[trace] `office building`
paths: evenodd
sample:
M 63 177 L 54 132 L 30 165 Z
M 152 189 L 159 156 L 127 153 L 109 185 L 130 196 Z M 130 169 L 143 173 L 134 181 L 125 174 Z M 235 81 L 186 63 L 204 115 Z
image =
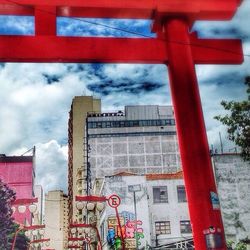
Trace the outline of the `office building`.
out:
M 174 116 L 173 111 L 171 106 L 144 105 L 146 106 L 125 106 L 125 111 L 118 111 L 114 113 L 88 113 L 87 122 L 89 152 L 90 174 L 92 181 L 96 177 L 101 177 L 116 174 L 122 172 L 127 172 L 139 174 L 161 173 L 171 173 L 180 170 L 181 168 Z
M 56 190 L 54 191 L 49 191 L 45 196 L 45 238 L 49 238 L 50 240 L 50 248 L 57 250 L 60 250 L 67 249 L 68 237 L 68 196 L 63 193 L 64 192 L 60 190 Z
M 72 102 L 71 109 L 69 113 L 68 130 L 68 185 L 69 207 L 69 221 L 77 221 L 79 217 L 75 205 L 75 195 L 81 195 L 86 194 L 86 185 L 82 185 L 82 181 L 86 176 L 87 157 L 86 152 L 86 134 L 85 127 L 87 115 L 88 112 L 101 112 L 101 103 L 100 99 L 96 99 L 90 96 L 76 96 Z

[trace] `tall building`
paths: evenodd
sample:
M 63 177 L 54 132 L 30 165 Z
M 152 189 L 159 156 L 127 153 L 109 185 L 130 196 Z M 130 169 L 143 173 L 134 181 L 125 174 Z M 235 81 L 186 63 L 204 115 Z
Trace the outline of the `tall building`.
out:
M 7 156 L 4 154 L 0 154 L 0 179 L 5 183 L 13 190 L 15 191 L 16 195 L 16 199 L 27 199 L 34 198 L 34 185 L 35 173 L 34 168 L 35 170 L 34 163 L 35 153 L 33 150 L 33 156 Z M 17 208 L 14 213 L 14 218 L 17 222 L 22 224 L 26 223 L 32 224 L 32 216 L 28 209 L 23 213 L 19 213 Z
M 35 214 L 36 218 L 35 217 L 36 221 L 33 223 L 36 224 L 43 224 L 43 211 L 44 199 L 43 195 L 44 195 L 42 186 L 40 185 L 35 185 L 34 188 L 34 193 L 36 198 L 38 198 L 37 206 L 37 210 Z
M 101 103 L 100 99 L 96 99 L 90 96 L 76 96 L 72 102 L 71 109 L 69 113 L 68 132 L 68 184 L 69 206 L 69 220 L 75 222 L 78 218 L 78 213 L 75 206 L 75 195 L 81 195 L 86 194 L 86 186 L 82 184 L 82 180 L 86 179 L 87 171 L 86 138 L 85 125 L 88 112 L 100 112 L 101 108 Z
M 181 169 L 175 123 L 173 111 L 171 106 L 144 105 L 146 106 L 126 106 L 124 111 L 119 111 L 115 113 L 88 113 L 87 124 L 89 152 L 90 168 L 92 180 L 96 177 L 101 177 L 116 174 L 120 172 L 129 172 L 137 174 L 164 173 L 168 173 L 175 172 Z
M 49 238 L 50 240 L 50 247 L 56 250 L 60 250 L 67 249 L 68 235 L 68 196 L 63 193 L 64 192 L 60 190 L 56 190 L 54 191 L 49 191 L 45 196 L 45 238 Z

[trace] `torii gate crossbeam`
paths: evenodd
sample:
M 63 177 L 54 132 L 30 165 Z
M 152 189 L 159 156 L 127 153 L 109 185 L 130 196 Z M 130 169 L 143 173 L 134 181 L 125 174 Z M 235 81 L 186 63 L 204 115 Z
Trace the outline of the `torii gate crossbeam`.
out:
M 243 61 L 241 44 L 240 40 L 224 39 L 200 39 L 194 34 L 189 33 L 190 27 L 195 20 L 228 20 L 232 18 L 241 1 L 237 0 L 147 0 L 140 1 L 127 0 L 26 0 L 0 0 L 0 15 L 35 15 L 35 36 L 0 36 L 0 61 L 7 62 L 96 62 L 115 63 L 119 62 L 132 63 L 163 63 L 169 66 L 170 84 L 176 120 L 178 137 L 189 209 L 193 232 L 195 248 L 199 250 L 211 249 L 226 250 L 223 225 L 220 211 L 211 200 L 211 195 L 217 195 L 216 185 L 214 179 L 200 98 L 198 84 L 195 71 L 195 64 L 239 64 Z M 113 18 L 139 18 L 152 19 L 154 23 L 153 28 L 159 37 L 154 39 L 124 38 L 60 37 L 56 34 L 56 16 L 78 17 Z M 213 233 L 208 237 L 204 236 L 209 232 Z M 209 246 L 212 238 L 214 246 Z

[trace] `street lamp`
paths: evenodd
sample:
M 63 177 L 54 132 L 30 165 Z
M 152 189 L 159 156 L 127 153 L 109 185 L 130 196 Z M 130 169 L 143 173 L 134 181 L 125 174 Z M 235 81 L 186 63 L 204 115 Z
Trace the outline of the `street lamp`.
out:
M 29 198 L 25 199 L 19 199 L 15 200 L 12 204 L 12 210 L 14 214 L 17 210 L 20 213 L 25 213 L 28 206 L 29 211 L 31 214 L 36 212 L 37 207 L 34 203 L 38 202 L 38 198 Z M 11 250 L 14 250 L 15 245 L 17 236 L 20 231 L 24 230 L 25 226 L 21 225 L 16 231 L 14 235 L 13 241 L 12 243 Z
M 81 248 L 81 246 L 80 241 L 85 242 L 90 246 L 93 241 L 93 238 L 95 238 L 95 233 L 98 239 L 99 245 L 98 249 L 102 250 L 102 247 L 100 235 L 98 230 L 96 226 L 90 224 L 80 223 L 78 224 L 70 224 L 70 230 L 71 234 L 73 237 L 68 238 L 69 244 L 68 243 L 68 248 Z M 80 236 L 81 234 L 81 238 Z
M 108 197 L 104 196 L 97 196 L 93 195 L 81 196 L 76 196 L 75 199 L 78 202 L 88 202 L 86 206 L 87 209 L 92 211 L 96 208 L 97 211 L 101 212 L 104 208 L 106 201 L 110 207 L 115 209 L 116 216 L 118 223 L 118 224 L 120 231 L 121 232 L 122 232 L 122 229 L 119 215 L 118 210 L 118 206 L 120 205 L 121 201 L 120 197 L 118 195 L 114 194 L 113 194 Z M 98 239 L 100 243 L 100 247 L 102 250 L 101 238 L 97 227 L 96 224 L 95 217 L 97 216 L 93 216 L 92 223 L 88 224 L 89 225 L 97 230 L 97 233 Z M 123 234 L 121 233 L 121 239 L 122 245 L 122 249 L 125 250 L 125 246 Z M 80 206 L 81 208 L 81 205 L 77 205 Z
M 137 185 L 129 185 L 128 187 L 128 191 L 133 193 L 134 208 L 135 218 L 135 231 L 137 234 L 137 214 L 136 199 L 136 192 L 140 192 L 141 190 L 141 185 L 139 184 L 135 184 Z M 135 233 L 136 245 L 136 249 L 138 249 L 138 239 L 136 234 Z
M 39 247 L 46 245 L 44 246 L 49 246 L 50 244 L 50 239 L 48 238 L 45 239 L 44 237 L 43 239 L 39 239 L 30 241 L 28 249 L 29 250 L 30 246 L 33 245 L 36 247 L 41 246 Z

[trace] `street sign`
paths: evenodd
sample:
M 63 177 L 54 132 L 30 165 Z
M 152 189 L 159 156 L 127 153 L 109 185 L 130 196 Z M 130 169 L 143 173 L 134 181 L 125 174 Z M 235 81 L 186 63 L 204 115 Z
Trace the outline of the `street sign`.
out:
M 131 192 L 137 192 L 141 191 L 141 185 L 139 184 L 135 184 L 137 185 L 129 185 L 128 187 L 128 191 Z

